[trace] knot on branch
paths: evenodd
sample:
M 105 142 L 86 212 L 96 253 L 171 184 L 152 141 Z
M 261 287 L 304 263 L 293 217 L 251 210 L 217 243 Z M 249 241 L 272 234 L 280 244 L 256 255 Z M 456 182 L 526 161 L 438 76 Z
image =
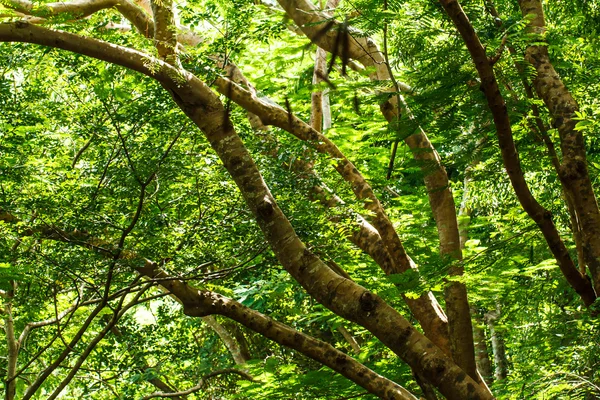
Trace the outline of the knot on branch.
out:
M 369 291 L 365 291 L 360 297 L 359 302 L 361 310 L 366 312 L 369 313 L 375 310 L 378 304 L 377 298 L 370 292 Z
M 15 27 L 18 29 L 25 29 L 31 26 L 31 24 L 25 21 L 21 20 L 16 22 L 15 23 Z
M 274 207 L 272 202 L 270 198 L 266 195 L 265 195 L 261 202 L 257 205 L 257 212 L 260 217 L 264 219 L 270 218 L 273 214 L 274 210 Z

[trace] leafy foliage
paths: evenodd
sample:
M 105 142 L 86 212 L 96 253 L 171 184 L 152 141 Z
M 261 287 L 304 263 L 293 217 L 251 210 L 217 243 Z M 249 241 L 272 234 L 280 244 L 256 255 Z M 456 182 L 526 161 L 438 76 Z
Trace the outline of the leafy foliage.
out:
M 383 2 L 370 0 L 342 3 L 335 15 L 370 36 L 382 38 L 384 22 L 388 25 L 388 54 L 395 77 L 413 87 L 405 99 L 415 118 L 404 116 L 396 130 L 378 112 L 385 83 L 372 83 L 364 72 L 332 70 L 331 85 L 312 85 L 313 48 L 305 38 L 287 30 L 288 22 L 274 5 L 235 0 L 229 2 L 205 0 L 177 6 L 181 25 L 202 33 L 204 41 L 181 54 L 184 67 L 211 82 L 219 73 L 215 60 L 224 59 L 237 63 L 261 95 L 288 107 L 301 119 L 310 120 L 310 94 L 328 86 L 333 126 L 326 133 L 373 185 L 421 273 L 384 276 L 372 260 L 346 240 L 357 213 L 366 212 L 331 165 L 333 161 L 275 127 L 269 132 L 253 131 L 242 108 L 232 105 L 230 116 L 300 238 L 321 258 L 335 262 L 357 282 L 376 293 L 407 316 L 408 312 L 399 293 L 411 298 L 430 290 L 441 298 L 450 260 L 439 256 L 439 240 L 423 182 L 428 170 L 400 143 L 391 180 L 385 179 L 392 145 L 423 127 L 446 165 L 458 210 L 463 199 L 471 214 L 460 217 L 469 231 L 462 263 L 475 317 L 487 315 L 501 306 L 502 313 L 493 323 L 481 324 L 489 340 L 493 329 L 506 342 L 507 378 L 495 380 L 491 389 L 500 398 L 593 398 L 600 395 L 599 323 L 582 306 L 563 278 L 543 239 L 522 210 L 508 182 L 495 140 L 493 123 L 475 70 L 460 38 L 436 2 L 416 0 Z M 74 54 L 23 44 L 0 44 L 0 210 L 15 219 L 0 221 L 0 289 L 7 293 L 18 286 L 14 299 L 3 299 L 13 307 L 15 332 L 22 332 L 28 323 L 50 319 L 72 306 L 77 306 L 62 322 L 33 329 L 21 349 L 17 363 L 30 381 L 55 359 L 85 323 L 110 278 L 110 293 L 143 287 L 129 267 L 143 259 L 159 260 L 170 273 L 195 285 L 230 296 L 245 305 L 353 354 L 356 350 L 341 329 L 349 331 L 361 351 L 353 356 L 370 368 L 418 394 L 420 390 L 408 367 L 368 332 L 315 303 L 276 261 L 234 184 L 207 143 L 158 84 L 122 68 Z M 63 394 L 64 398 L 140 398 L 155 390 L 151 381 L 161 379 L 174 389 L 193 387 L 208 373 L 233 366 L 230 349 L 207 325 L 183 316 L 177 303 L 153 286 L 148 300 L 131 308 L 87 358 L 84 366 Z M 534 195 L 552 213 L 564 237 L 570 237 L 569 215 L 561 199 L 560 184 L 535 124 L 534 105 L 541 110 L 540 120 L 552 140 L 558 135 L 540 101 L 528 97 L 522 83 L 533 77 L 520 55 L 526 42 L 526 23 L 512 2 L 498 1 L 496 6 L 504 21 L 500 27 L 481 2 L 465 1 L 463 6 L 491 56 L 501 45 L 504 34 L 516 53 L 505 51 L 495 66 L 511 120 L 520 157 Z M 224 319 L 221 323 L 245 346 L 252 359 L 238 368 L 251 374 L 255 381 L 240 380 L 234 375 L 213 376 L 192 398 L 305 399 L 372 398 L 359 387 L 295 351 L 283 347 Z M 585 132 L 593 184 L 597 184 L 600 160 L 597 144 L 600 108 L 598 20 L 600 13 L 597 1 L 545 2 L 549 30 L 546 39 L 557 70 L 581 105 L 576 129 Z M 80 23 L 65 15 L 48 20 L 46 24 L 152 52 L 152 41 L 131 33 L 102 28 L 120 20 L 113 10 L 105 10 Z M 50 395 L 89 342 L 106 327 L 121 298 L 116 295 L 90 325 L 63 368 L 45 380 L 39 395 Z M 333 189 L 345 204 L 327 209 L 306 195 L 317 181 Z M 311 162 L 318 176 L 307 178 L 292 167 L 298 160 Z M 119 243 L 113 251 L 135 253 L 131 258 L 107 257 L 101 252 L 105 243 Z M 99 239 L 97 248 L 80 247 L 82 237 Z M 28 382 L 19 378 L 16 392 L 22 396 Z M 7 341 L 0 342 L 0 359 L 8 352 Z M 569 250 L 576 260 L 575 243 L 568 241 Z M 1 388 L 8 372 L 0 366 Z M 130 302 L 135 290 L 121 297 Z M 75 239 L 64 237 L 60 232 L 72 232 Z

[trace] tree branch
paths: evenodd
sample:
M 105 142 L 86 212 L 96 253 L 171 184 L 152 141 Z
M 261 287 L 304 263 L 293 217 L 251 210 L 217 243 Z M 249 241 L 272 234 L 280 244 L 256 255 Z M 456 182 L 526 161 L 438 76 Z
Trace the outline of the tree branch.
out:
M 488 399 L 492 396 L 482 389 L 438 348 L 419 332 L 403 317 L 379 297 L 353 282 L 339 276 L 310 251 L 296 234 L 290 222 L 278 206 L 250 154 L 233 128 L 223 105 L 204 83 L 185 71 L 177 71 L 163 63 L 156 63 L 157 67 L 151 70 L 143 64 L 142 60 L 155 60 L 141 53 L 86 38 L 80 38 L 86 45 L 72 38 L 78 36 L 49 30 L 50 39 L 32 34 L 45 31 L 38 27 L 29 28 L 30 24 L 0 24 L 0 40 L 17 40 L 44 44 L 75 51 L 124 66 L 129 66 L 157 79 L 172 91 L 174 100 L 190 119 L 200 128 L 234 180 L 275 254 L 284 267 L 307 291 L 316 300 L 342 317 L 360 324 L 370 331 L 399 356 L 413 367 L 418 369 L 450 399 L 462 399 L 466 397 Z M 186 285 L 182 300 L 187 313 L 190 305 L 198 316 L 209 314 L 202 303 L 200 308 L 193 300 L 206 300 L 224 315 L 237 318 L 252 326 L 261 320 L 266 329 L 275 325 L 272 321 L 258 317 L 253 322 L 248 320 L 247 314 L 238 314 L 241 305 L 231 303 L 229 299 L 214 298 L 215 293 L 198 298 L 200 291 L 190 292 Z M 348 365 L 348 357 L 344 355 L 339 361 L 328 359 L 323 362 L 342 373 L 348 372 L 342 367 Z M 381 393 L 383 385 L 372 387 L 373 378 L 365 382 L 361 377 L 360 382 Z M 57 34 L 70 40 L 53 42 Z M 315 350 L 315 343 L 305 350 L 309 353 Z M 285 345 L 294 345 L 293 341 L 285 341 Z M 177 72 L 173 78 L 167 72 Z M 364 188 L 353 188 L 360 192 Z
M 173 4 L 172 0 L 152 0 L 151 3 L 153 13 L 154 25 L 154 33 L 155 45 L 157 49 L 159 57 L 170 64 L 176 66 L 180 66 L 177 56 L 177 31 L 172 8 Z
M 506 104 L 498 86 L 494 71 L 479 38 L 460 4 L 457 0 L 439 0 L 461 35 L 475 65 L 482 83 L 481 87 L 486 97 L 488 106 L 492 113 L 505 168 L 518 199 L 523 208 L 536 223 L 543 234 L 563 274 L 569 283 L 581 297 L 585 305 L 589 306 L 594 302 L 596 295 L 587 276 L 582 276 L 573 262 L 564 244 L 552 219 L 551 213 L 539 204 L 533 196 L 525 179 L 514 141 Z
M 396 400 L 417 400 L 414 396 L 401 386 L 374 372 L 329 344 L 293 329 L 233 300 L 216 293 L 195 288 L 187 282 L 170 276 L 155 263 L 149 260 L 141 258 L 131 251 L 123 250 L 119 256 L 129 260 L 141 260 L 144 265 L 140 267 L 131 267 L 140 274 L 148 278 L 153 282 L 157 282 L 181 304 L 186 315 L 202 317 L 218 314 L 232 319 L 254 331 L 282 345 L 293 349 L 325 365 L 373 393 L 380 396 Z M 100 252 L 106 257 L 112 257 L 116 249 L 108 243 L 80 231 L 66 232 L 56 228 L 44 230 L 50 234 L 44 238 L 70 243 Z M 17 220 L 8 213 L 4 213 L 7 220 Z M 28 232 L 35 232 L 33 228 Z

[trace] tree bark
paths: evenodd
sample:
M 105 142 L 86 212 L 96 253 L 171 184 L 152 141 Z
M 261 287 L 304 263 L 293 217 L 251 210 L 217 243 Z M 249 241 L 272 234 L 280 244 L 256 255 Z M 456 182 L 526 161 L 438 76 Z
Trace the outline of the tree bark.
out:
M 310 125 L 315 131 L 322 132 L 324 115 L 323 103 L 324 99 L 324 95 L 322 90 L 317 91 L 313 91 L 311 95 L 311 114 Z M 317 48 L 315 56 L 315 63 L 312 82 L 314 86 L 322 82 L 327 73 L 326 66 L 326 53 L 322 48 Z
M 176 92 L 174 97 L 180 106 L 204 133 L 238 186 L 276 256 L 284 267 L 307 291 L 315 299 L 342 317 L 358 323 L 368 329 L 393 351 L 419 371 L 423 371 L 424 376 L 437 386 L 443 394 L 450 398 L 491 398 L 488 393 L 445 357 L 443 353 L 417 331 L 401 316 L 376 296 L 353 282 L 338 275 L 307 249 L 296 235 L 288 220 L 280 210 L 250 156 L 228 122 L 222 123 L 225 110 L 217 101 L 211 102 L 211 107 L 206 111 L 190 105 Z M 434 372 L 433 366 L 441 362 L 445 367 Z M 355 193 L 362 194 L 366 187 L 355 188 Z M 445 379 L 454 380 L 450 385 Z M 342 169 L 346 171 L 349 161 Z M 402 332 L 399 337 L 394 332 Z
M 419 127 L 415 133 L 404 139 L 406 143 L 412 151 L 415 159 L 420 162 L 431 208 L 436 222 L 440 244 L 440 254 L 451 260 L 461 260 L 462 254 L 460 247 L 456 209 L 447 174 L 438 154 L 423 130 Z M 450 281 L 445 288 L 446 311 L 448 315 L 447 321 L 435 321 L 435 326 L 426 334 L 434 335 L 443 329 L 448 329 L 452 354 L 456 362 L 471 376 L 478 380 L 474 358 L 472 331 L 466 288 L 462 282 Z M 336 45 L 336 31 L 323 34 L 322 27 L 318 23 L 326 20 L 325 16 L 318 12 L 315 6 L 305 0 L 279 0 L 279 3 L 311 41 L 332 53 Z M 384 56 L 373 40 L 353 30 L 349 30 L 350 38 L 347 51 L 350 57 L 361 63 L 366 67 L 375 67 L 377 72 L 371 75 L 371 79 L 394 81 Z M 400 106 L 406 107 L 402 95 L 393 96 L 381 106 L 382 113 L 391 124 L 399 124 Z M 452 263 L 448 270 L 449 276 L 459 276 L 464 273 L 460 264 Z M 394 262 L 403 254 L 390 252 Z M 375 225 L 383 238 L 385 234 Z M 420 314 L 416 314 L 419 320 L 424 319 Z M 432 311 L 430 306 L 429 314 L 435 315 Z
M 502 335 L 496 330 L 496 322 L 499 318 L 501 314 L 501 310 L 498 302 L 496 310 L 486 313 L 485 317 L 490 333 L 495 366 L 494 371 L 494 377 L 496 381 L 504 380 L 508 375 L 508 369 L 504 341 Z
M 218 322 L 214 316 L 209 315 L 202 318 L 203 321 L 219 336 L 232 356 L 234 360 L 237 365 L 242 365 L 246 363 L 249 359 L 243 354 L 240 346 L 237 341 L 223 325 Z
M 579 270 L 582 275 L 586 275 L 586 265 L 585 258 L 583 254 L 583 240 L 580 219 L 575 208 L 571 193 L 567 192 L 567 189 L 561 181 L 564 201 L 570 216 L 571 228 L 577 252 L 577 258 Z M 547 148 L 551 162 L 560 180 L 561 164 L 555 149 L 554 143 L 548 134 L 548 130 L 545 123 L 541 118 L 537 104 L 533 103 L 530 107 L 536 123 L 530 125 L 532 132 L 537 131 Z M 535 99 L 533 90 L 528 81 L 528 77 L 523 64 L 515 60 L 514 64 L 519 75 L 527 98 L 532 101 Z M 501 27 L 503 22 L 494 5 L 491 0 L 485 2 L 488 11 L 494 18 L 496 26 Z M 506 46 L 513 57 L 518 57 L 518 51 L 511 45 Z
M 461 248 L 463 250 L 469 237 L 468 233 L 472 209 L 469 206 L 471 188 L 470 185 L 472 178 L 472 169 L 480 163 L 481 149 L 487 141 L 487 137 L 484 137 L 478 141 L 474 154 L 472 163 L 465 169 L 463 188 L 463 196 L 459 210 L 459 232 Z M 483 322 L 476 308 L 473 306 L 470 307 L 470 314 L 473 321 L 473 335 L 475 351 L 475 361 L 479 372 L 486 385 L 491 385 L 492 379 L 491 365 L 488 354 L 486 337 L 483 328 Z
M 454 0 L 440 0 L 441 4 L 461 35 L 472 58 L 481 80 L 481 87 L 493 116 L 500 147 L 505 167 L 514 190 L 520 203 L 529 216 L 534 220 L 543 234 L 563 274 L 569 283 L 580 296 L 587 307 L 594 302 L 596 296 L 587 276 L 582 276 L 573 262 L 555 226 L 550 212 L 542 207 L 532 195 L 525 179 L 514 142 L 510 123 L 505 102 L 499 89 L 493 68 L 493 64 L 487 56 L 484 48 L 458 1 Z
M 389 256 L 389 264 L 381 265 L 385 272 L 389 274 L 401 273 L 410 269 L 417 270 L 416 266 L 407 254 L 391 222 L 369 184 L 354 166 L 337 147 L 332 141 L 280 107 L 256 98 L 255 95 L 229 80 L 222 78 L 217 78 L 215 82 L 220 92 L 225 94 L 242 107 L 254 114 L 259 116 L 266 125 L 276 126 L 291 133 L 298 138 L 311 144 L 319 151 L 329 155 L 338 162 L 334 166 L 343 179 L 349 183 L 357 198 L 365 201 L 365 208 L 373 213 L 372 223 L 381 241 L 376 243 L 374 234 L 370 236 L 373 241 L 361 244 L 361 248 L 370 248 L 370 251 L 379 253 L 379 257 L 385 257 L 385 251 Z M 407 303 L 428 336 L 441 348 L 448 349 L 448 334 L 446 318 L 439 318 L 444 313 L 432 294 L 428 293 Z M 367 238 L 362 233 L 368 233 L 364 224 L 360 231 L 360 236 L 352 236 L 363 241 Z M 382 248 L 378 251 L 375 247 L 383 244 Z M 391 269 L 385 271 L 386 266 Z
M 427 336 L 433 340 L 435 344 L 449 354 L 451 353 L 448 333 L 447 318 L 437 301 L 430 292 L 418 299 L 407 299 L 409 306 L 419 321 Z M 404 270 L 395 266 L 387 251 L 379 233 L 369 224 L 363 218 L 359 218 L 360 235 L 354 234 L 352 238 L 354 243 L 363 250 L 368 249 L 376 262 L 385 264 L 380 264 L 387 274 L 398 273 Z M 143 34 L 147 37 L 151 37 L 154 33 L 154 25 L 142 9 L 125 0 L 123 0 L 123 5 L 119 4 L 115 7 Z M 112 5 L 111 0 L 103 0 L 99 1 L 85 1 L 69 7 L 70 11 L 74 6 L 76 11 L 84 10 L 86 13 L 90 12 L 90 5 L 99 8 L 105 8 Z M 248 82 L 238 69 L 231 64 L 223 65 L 230 80 L 250 88 Z M 192 32 L 188 32 L 179 36 L 179 40 L 189 44 L 196 44 L 201 40 Z M 261 120 L 255 114 L 248 112 L 251 123 L 259 129 L 265 128 Z M 403 263 L 416 270 L 416 265 L 408 257 Z M 231 86 L 225 85 L 226 89 L 221 88 L 224 93 L 230 95 Z M 368 238 L 368 243 L 358 243 L 359 238 Z M 324 118 L 324 126 L 330 124 L 330 119 Z M 20 3 L 32 4 L 24 0 L 20 0 Z M 328 105 L 328 101 L 323 101 L 323 106 Z M 151 13 L 150 7 L 146 7 L 147 11 Z M 328 100 L 327 96 L 323 96 L 323 100 Z
M 172 8 L 173 6 L 172 0 L 151 0 L 152 13 L 154 22 L 154 34 L 155 46 L 157 50 L 159 58 L 175 66 L 178 62 L 176 53 L 177 45 L 177 33 L 175 21 Z
M 225 108 L 218 98 L 206 85 L 191 74 L 166 64 L 133 50 L 68 33 L 45 29 L 21 22 L 0 24 L 0 41 L 21 41 L 41 44 L 73 51 L 134 69 L 158 80 L 171 92 L 175 101 L 185 113 L 203 132 L 237 185 L 276 256 L 284 267 L 307 291 L 315 299 L 342 317 L 364 326 L 407 363 L 418 370 L 449 399 L 488 399 L 493 397 L 449 359 L 432 343 L 415 329 L 399 314 L 377 296 L 351 281 L 339 276 L 307 249 L 297 236 L 268 189 L 251 157 L 229 122 Z M 230 317 L 253 326 L 261 325 L 257 319 L 248 322 L 248 311 L 214 294 L 204 298 L 213 306 L 227 309 Z M 199 309 L 185 296 L 182 301 L 188 312 L 199 316 L 211 314 Z M 343 364 L 348 363 L 346 356 L 338 360 Z M 354 188 L 359 194 L 365 188 Z M 273 326 L 271 321 L 264 321 L 265 324 Z
M 437 346 L 450 354 L 450 347 L 448 335 L 447 319 L 443 311 L 432 294 L 428 293 L 418 299 L 409 300 L 409 306 L 419 321 L 426 334 L 432 339 Z M 119 4 L 115 7 L 147 37 L 152 37 L 154 33 L 154 25 L 142 9 L 125 0 L 123 0 L 123 5 Z M 91 13 L 91 5 L 98 9 L 112 6 L 111 0 L 103 0 L 95 1 L 83 1 L 70 7 L 69 10 L 74 7 L 80 14 Z M 409 257 L 400 261 L 404 265 L 398 266 L 388 257 L 388 264 L 381 267 L 389 274 L 402 272 L 410 268 L 416 269 L 416 266 Z M 377 231 L 377 237 L 370 235 L 371 241 L 367 244 L 363 243 L 358 246 L 364 249 L 369 247 L 372 251 L 382 254 L 388 252 L 385 243 Z M 238 69 L 230 64 L 224 65 L 221 59 L 222 67 L 227 71 L 230 79 L 237 83 L 242 83 L 247 86 L 248 82 Z M 363 177 L 354 169 L 356 175 L 349 182 L 359 186 L 365 185 L 370 190 Z M 180 40 L 186 40 L 186 43 L 195 44 L 200 40 L 192 33 L 180 35 Z M 229 96 L 235 87 L 221 79 L 221 92 Z M 250 121 L 261 128 L 264 128 L 263 121 L 257 120 L 256 115 L 249 111 Z M 396 235 L 394 229 L 390 229 L 391 223 L 387 223 L 386 231 L 392 233 L 392 246 L 397 246 L 393 239 Z M 364 232 L 365 220 L 360 217 L 361 232 Z M 267 114 L 261 114 L 263 119 L 267 119 L 273 108 L 272 106 L 270 112 L 267 108 Z M 23 3 L 33 7 L 27 0 L 19 0 L 19 4 Z M 303 135 L 296 132 L 296 136 L 308 140 Z M 253 108 L 245 104 L 246 109 L 256 109 L 256 103 Z M 287 127 L 288 123 L 283 129 L 288 130 L 296 127 Z M 405 252 L 399 241 L 401 252 Z M 384 256 L 375 258 L 376 262 Z M 266 111 L 263 106 L 262 111 Z M 386 224 L 385 219 L 382 224 Z M 384 217 L 387 218 L 382 210 Z
M 479 315 L 478 310 L 473 307 L 471 311 L 471 315 L 474 321 L 473 327 L 475 346 L 475 352 L 477 367 L 484 381 L 487 385 L 491 385 L 493 382 L 492 370 L 484 328 L 484 322 Z
M 525 53 L 526 60 L 533 65 L 537 73 L 533 82 L 535 88 L 538 95 L 544 102 L 553 118 L 553 122 L 559 133 L 562 156 L 562 162 L 558 173 L 568 196 L 572 199 L 575 210 L 581 223 L 584 255 L 586 263 L 591 273 L 596 294 L 600 293 L 600 212 L 587 167 L 587 158 L 585 144 L 585 139 L 582 132 L 575 130 L 576 122 L 573 118 L 579 109 L 578 105 L 554 68 L 550 60 L 547 45 L 529 45 Z M 537 35 L 536 44 L 544 35 L 546 30 L 542 5 L 539 0 L 519 0 L 519 5 L 524 16 L 534 14 L 533 18 L 528 26 L 528 31 Z

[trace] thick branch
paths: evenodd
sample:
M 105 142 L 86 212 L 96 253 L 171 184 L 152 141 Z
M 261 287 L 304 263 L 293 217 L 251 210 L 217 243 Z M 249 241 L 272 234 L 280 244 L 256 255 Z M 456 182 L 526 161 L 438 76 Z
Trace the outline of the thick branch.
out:
M 144 265 L 134 268 L 138 273 L 157 282 L 182 305 L 186 314 L 205 318 L 214 314 L 226 316 L 278 343 L 296 350 L 331 368 L 371 392 L 383 398 L 406 400 L 417 400 L 414 396 L 397 384 L 377 374 L 332 346 L 293 329 L 241 304 L 216 293 L 196 289 L 187 282 L 171 277 L 155 263 L 148 260 L 142 260 Z M 29 229 L 28 232 L 37 232 L 47 239 L 60 241 L 81 246 L 98 252 L 107 257 L 112 257 L 116 249 L 108 243 L 81 231 L 67 232 L 55 228 L 51 229 Z M 123 249 L 119 257 L 130 260 L 139 259 L 139 255 Z M 9 213 L 3 213 L 4 221 L 17 221 Z M 132 265 L 140 265 L 137 261 Z
M 415 159 L 421 162 L 421 169 L 424 173 L 424 179 L 432 212 L 437 226 L 441 255 L 460 260 L 462 257 L 455 206 L 446 171 L 437 152 L 422 129 L 418 127 L 415 133 L 403 139 L 412 151 Z M 458 363 L 472 376 L 477 379 L 472 336 L 472 325 L 469 316 L 469 307 L 465 284 L 452 280 L 445 287 L 446 310 L 448 314 L 448 326 L 453 356 Z M 350 28 L 351 37 L 346 50 L 350 57 L 358 61 L 367 67 L 375 67 L 376 73 L 371 75 L 372 79 L 393 81 L 392 89 L 398 93 L 381 106 L 382 113 L 392 126 L 398 124 L 401 112 L 400 107 L 404 107 L 410 119 L 412 115 L 399 91 L 405 88 L 395 80 L 385 54 L 381 52 L 373 40 Z M 323 35 L 319 22 L 326 22 L 325 15 L 319 12 L 314 5 L 306 0 L 279 0 L 279 3 L 308 37 L 319 46 L 333 53 L 336 45 L 333 32 Z M 463 269 L 458 263 L 447 269 L 450 275 L 462 275 Z M 400 254 L 389 251 L 395 261 Z M 375 225 L 385 242 L 385 234 Z M 440 321 L 436 325 L 446 325 Z
M 121 65 L 132 67 L 160 81 L 171 90 L 175 101 L 186 114 L 203 132 L 237 185 L 276 256 L 284 267 L 307 291 L 315 299 L 342 317 L 364 326 L 407 363 L 418 370 L 449 399 L 488 399 L 492 397 L 404 318 L 380 298 L 362 287 L 338 275 L 306 248 L 275 201 L 247 150 L 231 125 L 225 108 L 216 95 L 203 83 L 190 74 L 183 72 L 178 81 L 166 73 L 173 70 L 159 61 L 154 71 L 144 66 L 142 60 L 153 60 L 140 53 L 90 39 L 79 38 L 75 35 L 52 31 L 22 23 L 12 24 L 0 24 L 0 40 L 8 41 L 15 40 L 34 42 L 75 51 Z M 247 310 L 213 293 L 203 298 L 213 307 L 233 318 L 237 317 L 253 327 L 259 320 L 247 321 Z M 193 302 L 193 293 L 186 287 L 183 303 L 189 312 L 200 315 L 208 313 Z M 348 357 L 344 355 L 336 362 L 325 360 L 342 373 L 348 372 L 342 366 L 349 365 Z M 263 320 L 259 325 L 275 327 L 271 320 Z M 53 42 L 48 36 L 56 39 L 56 35 L 70 40 Z M 371 387 L 372 380 L 360 383 Z M 354 188 L 359 193 L 365 188 Z M 381 386 L 371 390 L 382 391 Z M 307 352 L 315 349 L 314 344 Z M 202 293 L 196 290 L 196 297 Z M 46 34 L 38 36 L 37 32 Z
M 170 64 L 174 65 L 178 64 L 176 53 L 177 47 L 177 32 L 172 8 L 173 4 L 172 0 L 152 0 L 151 3 L 154 21 L 154 33 L 155 45 L 157 49 L 159 57 Z
M 547 45 L 529 45 L 526 50 L 526 58 L 534 67 L 537 73 L 533 82 L 535 88 L 538 95 L 544 102 L 553 118 L 553 122 L 559 134 L 563 159 L 558 172 L 562 183 L 566 190 L 568 199 L 572 201 L 582 227 L 584 256 L 593 278 L 596 294 L 600 294 L 600 212 L 587 167 L 587 159 L 584 136 L 582 132 L 575 129 L 577 121 L 574 120 L 575 112 L 579 110 L 579 106 L 559 76 L 550 60 Z M 518 0 L 523 16 L 534 14 L 527 30 L 537 36 L 534 40 L 538 43 L 544 36 L 546 30 L 542 6 L 540 0 Z
M 542 207 L 533 196 L 524 177 L 512 134 L 512 130 L 505 102 L 498 85 L 493 68 L 480 41 L 471 24 L 457 0 L 439 0 L 461 35 L 473 60 L 481 81 L 481 88 L 484 93 L 493 116 L 504 164 L 517 197 L 523 208 L 539 227 L 545 238 L 564 275 L 569 283 L 581 297 L 586 305 L 590 305 L 595 300 L 596 296 L 588 279 L 580 274 L 573 262 L 555 226 L 550 212 Z
M 333 159 L 337 161 L 334 167 L 345 181 L 349 183 L 357 198 L 365 201 L 365 208 L 373 213 L 372 221 L 375 232 L 359 221 L 361 228 L 359 233 L 352 235 L 355 242 L 364 241 L 358 246 L 367 249 L 369 254 L 375 254 L 374 258 L 387 274 L 401 273 L 410 269 L 417 270 L 416 266 L 407 254 L 391 222 L 369 184 L 354 166 L 337 147 L 333 142 L 300 119 L 289 113 L 281 107 L 256 97 L 253 93 L 243 88 L 230 80 L 221 77 L 216 80 L 218 90 L 229 97 L 243 108 L 260 117 L 261 121 L 266 124 L 276 126 L 289 132 L 301 140 L 305 141 L 314 146 L 317 151 L 327 154 Z M 418 298 L 407 302 L 426 333 L 438 346 L 449 353 L 450 347 L 448 341 L 447 320 L 437 302 L 430 292 Z M 380 240 L 375 244 L 376 236 L 372 234 L 376 232 Z M 368 235 L 371 239 L 371 243 L 364 242 Z M 381 249 L 373 248 L 383 244 Z

